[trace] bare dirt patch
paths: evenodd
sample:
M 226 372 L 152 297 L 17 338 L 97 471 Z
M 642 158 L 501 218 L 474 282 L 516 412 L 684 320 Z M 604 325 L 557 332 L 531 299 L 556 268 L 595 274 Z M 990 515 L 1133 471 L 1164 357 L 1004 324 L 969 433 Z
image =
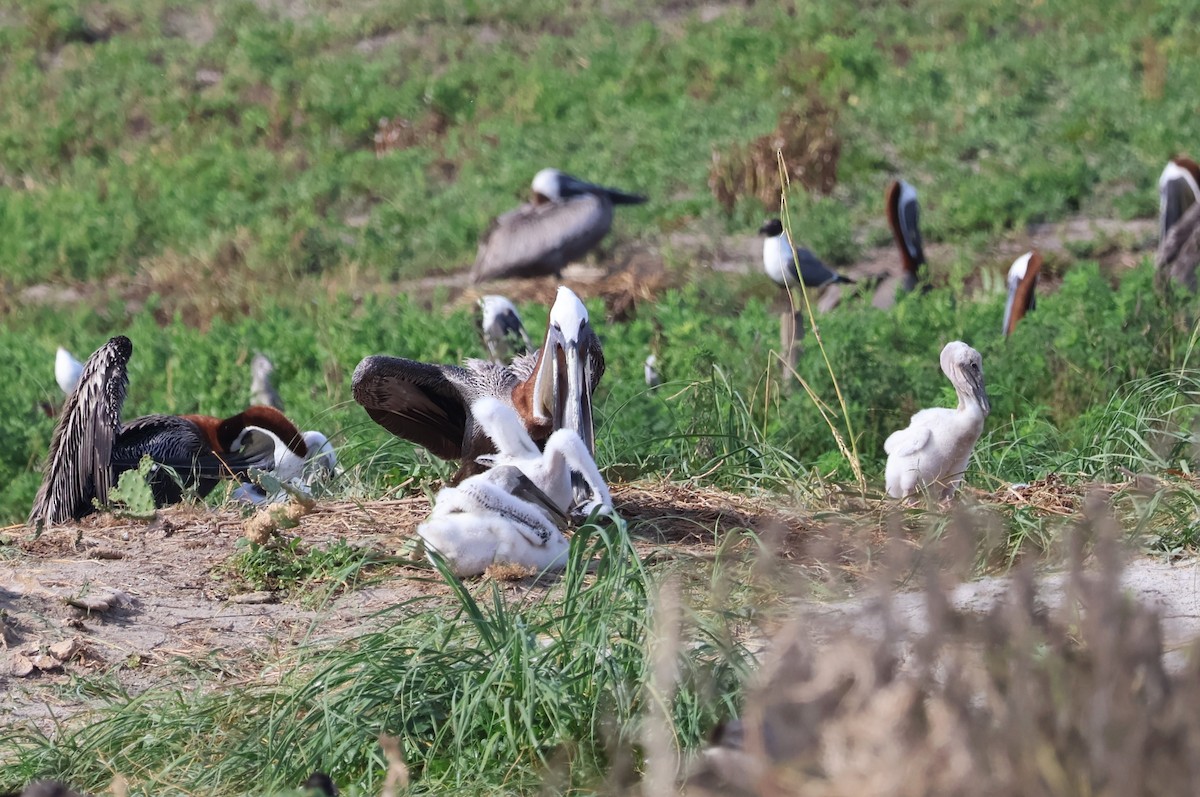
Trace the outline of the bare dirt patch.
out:
M 337 587 L 320 581 L 287 585 L 276 592 L 248 585 L 229 564 L 247 549 L 243 539 L 247 517 L 237 510 L 178 507 L 162 510 L 151 523 L 103 515 L 48 530 L 38 538 L 22 527 L 8 529 L 8 544 L 0 548 L 0 616 L 4 647 L 0 669 L 0 688 L 13 698 L 0 708 L 0 723 L 32 721 L 43 728 L 90 706 L 97 691 L 80 689 L 80 678 L 106 678 L 106 690 L 119 689 L 134 694 L 180 677 L 180 664 L 221 674 L 229 680 L 257 677 L 266 663 L 305 641 L 351 638 L 375 627 L 377 612 L 416 599 L 438 600 L 451 592 L 439 575 L 426 565 L 414 543 L 414 528 L 430 511 L 427 498 L 320 504 L 281 534 L 305 550 L 326 549 L 341 541 L 371 553 L 375 562 L 359 583 Z M 786 538 L 801 539 L 808 525 L 804 519 L 755 499 L 674 485 L 616 486 L 613 499 L 649 559 L 668 549 L 685 556 L 703 556 L 715 550 L 716 536 L 735 529 L 787 529 Z M 533 585 L 529 579 L 504 580 L 504 589 L 523 594 Z

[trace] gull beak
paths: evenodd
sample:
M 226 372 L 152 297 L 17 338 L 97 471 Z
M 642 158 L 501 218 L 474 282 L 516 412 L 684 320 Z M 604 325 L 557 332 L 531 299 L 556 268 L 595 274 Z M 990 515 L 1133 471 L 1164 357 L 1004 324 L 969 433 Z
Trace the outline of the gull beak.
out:
M 534 413 L 541 420 L 550 420 L 553 429 L 568 428 L 578 433 L 590 453 L 594 454 L 594 429 L 591 393 L 603 370 L 603 362 L 599 340 L 590 326 L 585 307 L 569 289 L 559 288 L 559 296 L 552 310 L 534 387 Z

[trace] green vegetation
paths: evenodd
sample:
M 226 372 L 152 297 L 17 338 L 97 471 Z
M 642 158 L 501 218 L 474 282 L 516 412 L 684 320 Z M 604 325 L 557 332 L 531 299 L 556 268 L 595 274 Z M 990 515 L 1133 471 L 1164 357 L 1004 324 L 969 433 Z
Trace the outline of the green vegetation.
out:
M 551 593 L 536 589 L 515 605 L 492 582 L 472 591 L 445 572 L 456 590 L 457 612 L 415 603 L 396 606 L 380 619 L 383 629 L 325 650 L 304 650 L 282 667 L 280 684 L 255 684 L 213 692 L 184 687 L 116 700 L 110 713 L 60 739 L 28 736 L 17 741 L 18 761 L 0 775 L 20 781 L 38 774 L 70 773 L 75 783 L 90 788 L 105 787 L 114 772 L 139 773 L 137 789 L 156 794 L 228 789 L 230 784 L 249 783 L 276 791 L 301 782 L 313 769 L 327 768 L 339 784 L 357 784 L 362 793 L 378 793 L 384 767 L 376 737 L 384 732 L 401 738 L 423 794 L 535 791 L 550 768 L 565 788 L 600 784 L 614 764 L 631 771 L 635 762 L 628 757 L 644 731 L 640 724 L 649 705 L 665 702 L 680 742 L 693 746 L 719 717 L 734 708 L 726 699 L 746 675 L 747 655 L 733 642 L 721 614 L 696 614 L 681 625 L 673 655 L 682 676 L 673 693 L 651 691 L 653 600 L 646 574 L 620 525 L 610 530 L 587 526 L 572 538 L 572 565 Z M 583 562 L 599 554 L 599 567 L 589 576 Z
M 555 3 L 544 0 L 218 0 L 211 2 L 33 0 L 0 4 L 0 374 L 0 523 L 20 523 L 30 507 L 54 423 L 40 407 L 62 402 L 51 372 L 57 344 L 83 357 L 117 332 L 134 340 L 126 418 L 148 412 L 231 414 L 246 404 L 253 352 L 269 354 L 290 417 L 330 435 L 346 474 L 330 491 L 354 500 L 433 490 L 453 467 L 386 434 L 349 398 L 349 376 L 361 356 L 381 352 L 445 363 L 483 354 L 474 319 L 453 288 L 415 287 L 414 278 L 463 271 L 489 218 L 514 204 L 538 168 L 548 165 L 650 195 L 650 204 L 622 209 L 609 247 L 660 251 L 670 288 L 613 320 L 600 298 L 587 299 L 609 366 L 597 397 L 598 459 L 612 482 L 654 478 L 817 504 L 832 494 L 872 497 L 880 492 L 884 439 L 918 408 L 955 401 L 936 356 L 947 340 L 963 339 L 981 351 L 993 409 L 967 481 L 989 491 L 1058 474 L 1069 484 L 1149 472 L 1163 481 L 1115 496 L 1117 518 L 1139 544 L 1159 552 L 1194 550 L 1200 530 L 1193 435 L 1200 380 L 1195 298 L 1155 292 L 1149 262 L 1111 274 L 1096 259 L 1105 249 L 1084 241 L 1050 258 L 1038 307 L 1005 342 L 996 244 L 1028 223 L 1076 216 L 1148 218 L 1155 212 L 1154 182 L 1165 159 L 1200 142 L 1195 117 L 1197 7 L 1177 0 L 1046 3 L 971 2 L 739 4 Z M 550 772 L 554 790 L 615 791 L 646 771 L 645 730 L 659 711 L 678 750 L 693 750 L 714 721 L 740 705 L 748 657 L 731 629 L 754 611 L 745 595 L 724 606 L 688 597 L 676 653 L 681 679 L 670 694 L 657 692 L 651 652 L 660 574 L 638 559 L 620 525 L 575 534 L 571 572 L 515 602 L 492 582 L 455 588 L 452 600 L 402 606 L 380 617 L 379 630 L 343 644 L 306 650 L 267 681 L 230 689 L 192 672 L 179 685 L 125 696 L 98 677 L 110 707 L 47 737 L 28 733 L 0 744 L 0 787 L 56 773 L 85 788 L 103 788 L 119 772 L 142 794 L 278 792 L 323 766 L 352 792 L 379 792 L 381 731 L 400 737 L 422 793 L 534 793 Z M 797 370 L 862 461 L 850 463 L 815 402 L 779 372 L 777 292 L 762 279 L 707 272 L 680 238 L 749 233 L 778 208 L 776 140 L 787 141 L 794 237 L 839 263 L 889 241 L 880 210 L 885 182 L 901 175 L 919 188 L 936 289 L 879 312 L 858 294 L 818 322 L 846 409 L 843 414 L 811 330 Z M 354 587 L 376 559 L 344 541 L 322 550 L 286 541 L 243 549 L 219 573 L 248 587 L 292 591 Z M 1029 506 L 989 505 L 1004 531 L 974 558 L 992 566 L 1062 546 L 1064 524 Z M 904 529 L 936 544 L 950 519 L 912 512 Z M 518 301 L 531 335 L 545 330 L 546 305 Z M 654 350 L 667 383 L 647 389 L 641 363 Z M 830 521 L 863 530 L 851 508 Z M 596 574 L 581 572 L 583 553 L 600 557 Z

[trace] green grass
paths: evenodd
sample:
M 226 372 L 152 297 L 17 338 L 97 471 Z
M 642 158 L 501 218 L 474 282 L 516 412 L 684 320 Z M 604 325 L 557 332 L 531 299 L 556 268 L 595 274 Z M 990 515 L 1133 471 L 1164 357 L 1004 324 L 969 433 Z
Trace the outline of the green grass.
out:
M 881 491 L 882 441 L 918 408 L 955 401 L 936 359 L 945 342 L 961 338 L 981 351 L 993 409 L 967 480 L 988 490 L 1060 473 L 1070 482 L 1125 479 L 1126 469 L 1161 479 L 1113 498 L 1123 527 L 1138 544 L 1159 552 L 1193 551 L 1197 540 L 1193 405 L 1199 390 L 1195 299 L 1155 293 L 1148 262 L 1113 279 L 1092 260 L 1101 244 L 1073 243 L 1051 274 L 1062 284 L 1004 341 L 995 244 L 1028 223 L 1075 216 L 1151 218 L 1161 163 L 1198 139 L 1194 94 L 1200 64 L 1191 42 L 1200 12 L 1183 2 L 1046 3 L 950 2 L 719 5 L 716 20 L 677 3 L 432 2 L 298 3 L 37 0 L 0 6 L 0 387 L 0 523 L 20 523 L 30 507 L 53 426 L 38 405 L 62 402 L 51 376 L 55 345 L 84 356 L 117 332 L 134 340 L 127 418 L 146 412 L 233 414 L 246 404 L 252 352 L 268 353 L 290 417 L 330 435 L 346 472 L 333 494 L 362 499 L 432 490 L 453 468 L 385 433 L 349 397 L 349 376 L 361 356 L 383 352 L 443 363 L 483 354 L 473 317 L 441 294 L 413 299 L 389 282 L 463 269 L 490 217 L 516 203 L 537 169 L 549 165 L 650 195 L 651 203 L 620 211 L 613 242 L 657 246 L 681 287 L 611 323 L 598 299 L 587 302 L 610 363 L 598 397 L 598 459 L 611 480 L 654 478 L 822 504 L 832 486 L 855 492 L 856 473 L 810 396 L 782 389 L 777 359 L 779 297 L 763 280 L 712 274 L 673 246 L 673 232 L 748 233 L 777 208 L 771 190 L 745 184 L 726 210 L 708 187 L 714 152 L 735 176 L 774 170 L 773 133 L 826 135 L 840 147 L 830 195 L 807 194 L 797 173 L 788 197 L 796 237 L 833 262 L 854 262 L 867 247 L 889 244 L 880 208 L 885 182 L 902 175 L 920 189 L 925 239 L 947 245 L 931 265 L 939 288 L 880 313 L 858 296 L 818 320 L 832 375 L 809 338 L 797 371 L 824 404 L 838 408 L 834 376 L 846 406 L 831 418 L 858 454 L 868 497 Z M 563 789 L 610 791 L 644 773 L 643 723 L 656 714 L 650 653 L 659 573 L 647 571 L 618 532 L 595 530 L 573 541 L 576 567 L 584 550 L 604 555 L 594 581 L 573 569 L 559 586 L 512 601 L 489 584 L 457 590 L 452 606 L 406 605 L 380 618 L 380 629 L 342 646 L 316 646 L 271 682 L 218 692 L 203 670 L 182 668 L 179 688 L 128 696 L 103 680 L 110 707 L 45 737 L 9 738 L 0 749 L 0 784 L 56 774 L 99 789 L 120 771 L 140 794 L 280 792 L 321 766 L 361 793 L 377 793 L 383 769 L 376 734 L 399 735 L 421 793 L 534 793 L 548 776 Z M 678 685 L 666 712 L 677 749 L 692 750 L 713 721 L 738 705 L 746 662 L 728 627 L 758 610 L 688 599 Z M 372 562 L 361 550 L 246 547 L 224 571 L 247 587 L 353 586 Z M 995 535 L 978 543 L 977 563 L 994 567 L 1061 548 L 1068 524 L 1029 508 L 969 507 Z M 937 547 L 949 519 L 912 511 L 902 528 Z M 81 291 L 78 303 L 37 304 L 19 291 L 42 283 Z M 379 119 L 407 120 L 405 146 L 375 155 Z M 647 353 L 655 350 L 667 384 L 649 391 L 640 376 Z M 518 302 L 533 336 L 545 328 L 547 307 Z M 820 523 L 859 529 L 864 517 L 832 511 Z M 829 121 L 826 132 L 803 127 L 813 117 Z
M 1200 17 L 1188 4 L 1126 0 L 1095 11 L 1085 5 L 918 2 L 905 7 L 867 6 L 844 1 L 788 7 L 728 5 L 712 23 L 667 4 L 586 4 L 567 12 L 549 3 L 280 3 L 265 10 L 246 0 L 223 0 L 201 9 L 152 0 L 128 0 L 99 7 L 62 0 L 14 4 L 0 33 L 0 82 L 8 89 L 0 115 L 0 155 L 6 177 L 0 197 L 0 259 L 14 283 L 134 275 L 151 263 L 180 255 L 211 261 L 229 241 L 245 241 L 245 270 L 283 280 L 353 268 L 386 277 L 454 270 L 470 261 L 478 233 L 526 187 L 534 171 L 549 163 L 649 193 L 651 205 L 622 213 L 621 234 L 643 236 L 720 214 L 705 184 L 711 153 L 768 133 L 782 111 L 803 110 L 812 96 L 837 109 L 836 134 L 842 143 L 834 205 L 815 204 L 812 228 L 799 230 L 839 259 L 852 254 L 851 229 L 881 222 L 882 189 L 892 174 L 904 174 L 922 190 L 927 237 L 935 241 L 980 235 L 1080 211 L 1150 215 L 1160 164 L 1193 138 L 1191 87 L 1200 75 L 1200 61 L 1185 44 Z M 376 158 L 372 138 L 382 117 L 411 120 L 412 145 Z M 745 200 L 722 226 L 747 231 L 765 210 Z
M 384 769 L 376 739 L 381 732 L 399 737 L 417 782 L 414 794 L 524 793 L 536 789 L 550 771 L 566 787 L 595 789 L 610 777 L 630 777 L 637 763 L 648 706 L 665 699 L 678 744 L 693 747 L 717 718 L 731 711 L 748 663 L 747 654 L 732 638 L 720 613 L 691 613 L 675 628 L 655 630 L 656 590 L 621 525 L 585 528 L 573 537 L 571 563 L 560 582 L 548 590 L 537 586 L 515 602 L 492 581 L 471 589 L 443 570 L 455 593 L 454 608 L 415 601 L 391 608 L 377 618 L 380 629 L 343 643 L 318 643 L 276 666 L 278 682 L 199 691 L 189 682 L 136 697 L 119 696 L 85 723 L 49 738 L 26 734 L 0 760 L 0 782 L 18 782 L 38 774 L 67 776 L 83 788 L 103 787 L 116 771 L 126 774 L 134 794 L 168 794 L 252 789 L 267 794 L 299 783 L 314 769 L 327 769 L 340 784 L 355 784 L 361 793 L 378 793 Z M 680 674 L 671 698 L 653 690 L 651 644 L 657 632 L 680 635 L 674 659 Z M 592 575 L 584 563 L 599 556 Z

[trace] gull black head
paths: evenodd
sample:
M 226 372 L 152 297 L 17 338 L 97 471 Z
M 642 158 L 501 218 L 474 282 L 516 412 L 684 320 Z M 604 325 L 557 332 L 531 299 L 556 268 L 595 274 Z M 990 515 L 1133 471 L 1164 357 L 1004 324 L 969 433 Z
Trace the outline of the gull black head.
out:
M 758 230 L 759 234 L 771 237 L 780 236 L 784 230 L 781 220 L 777 218 L 772 218 L 765 222 Z

